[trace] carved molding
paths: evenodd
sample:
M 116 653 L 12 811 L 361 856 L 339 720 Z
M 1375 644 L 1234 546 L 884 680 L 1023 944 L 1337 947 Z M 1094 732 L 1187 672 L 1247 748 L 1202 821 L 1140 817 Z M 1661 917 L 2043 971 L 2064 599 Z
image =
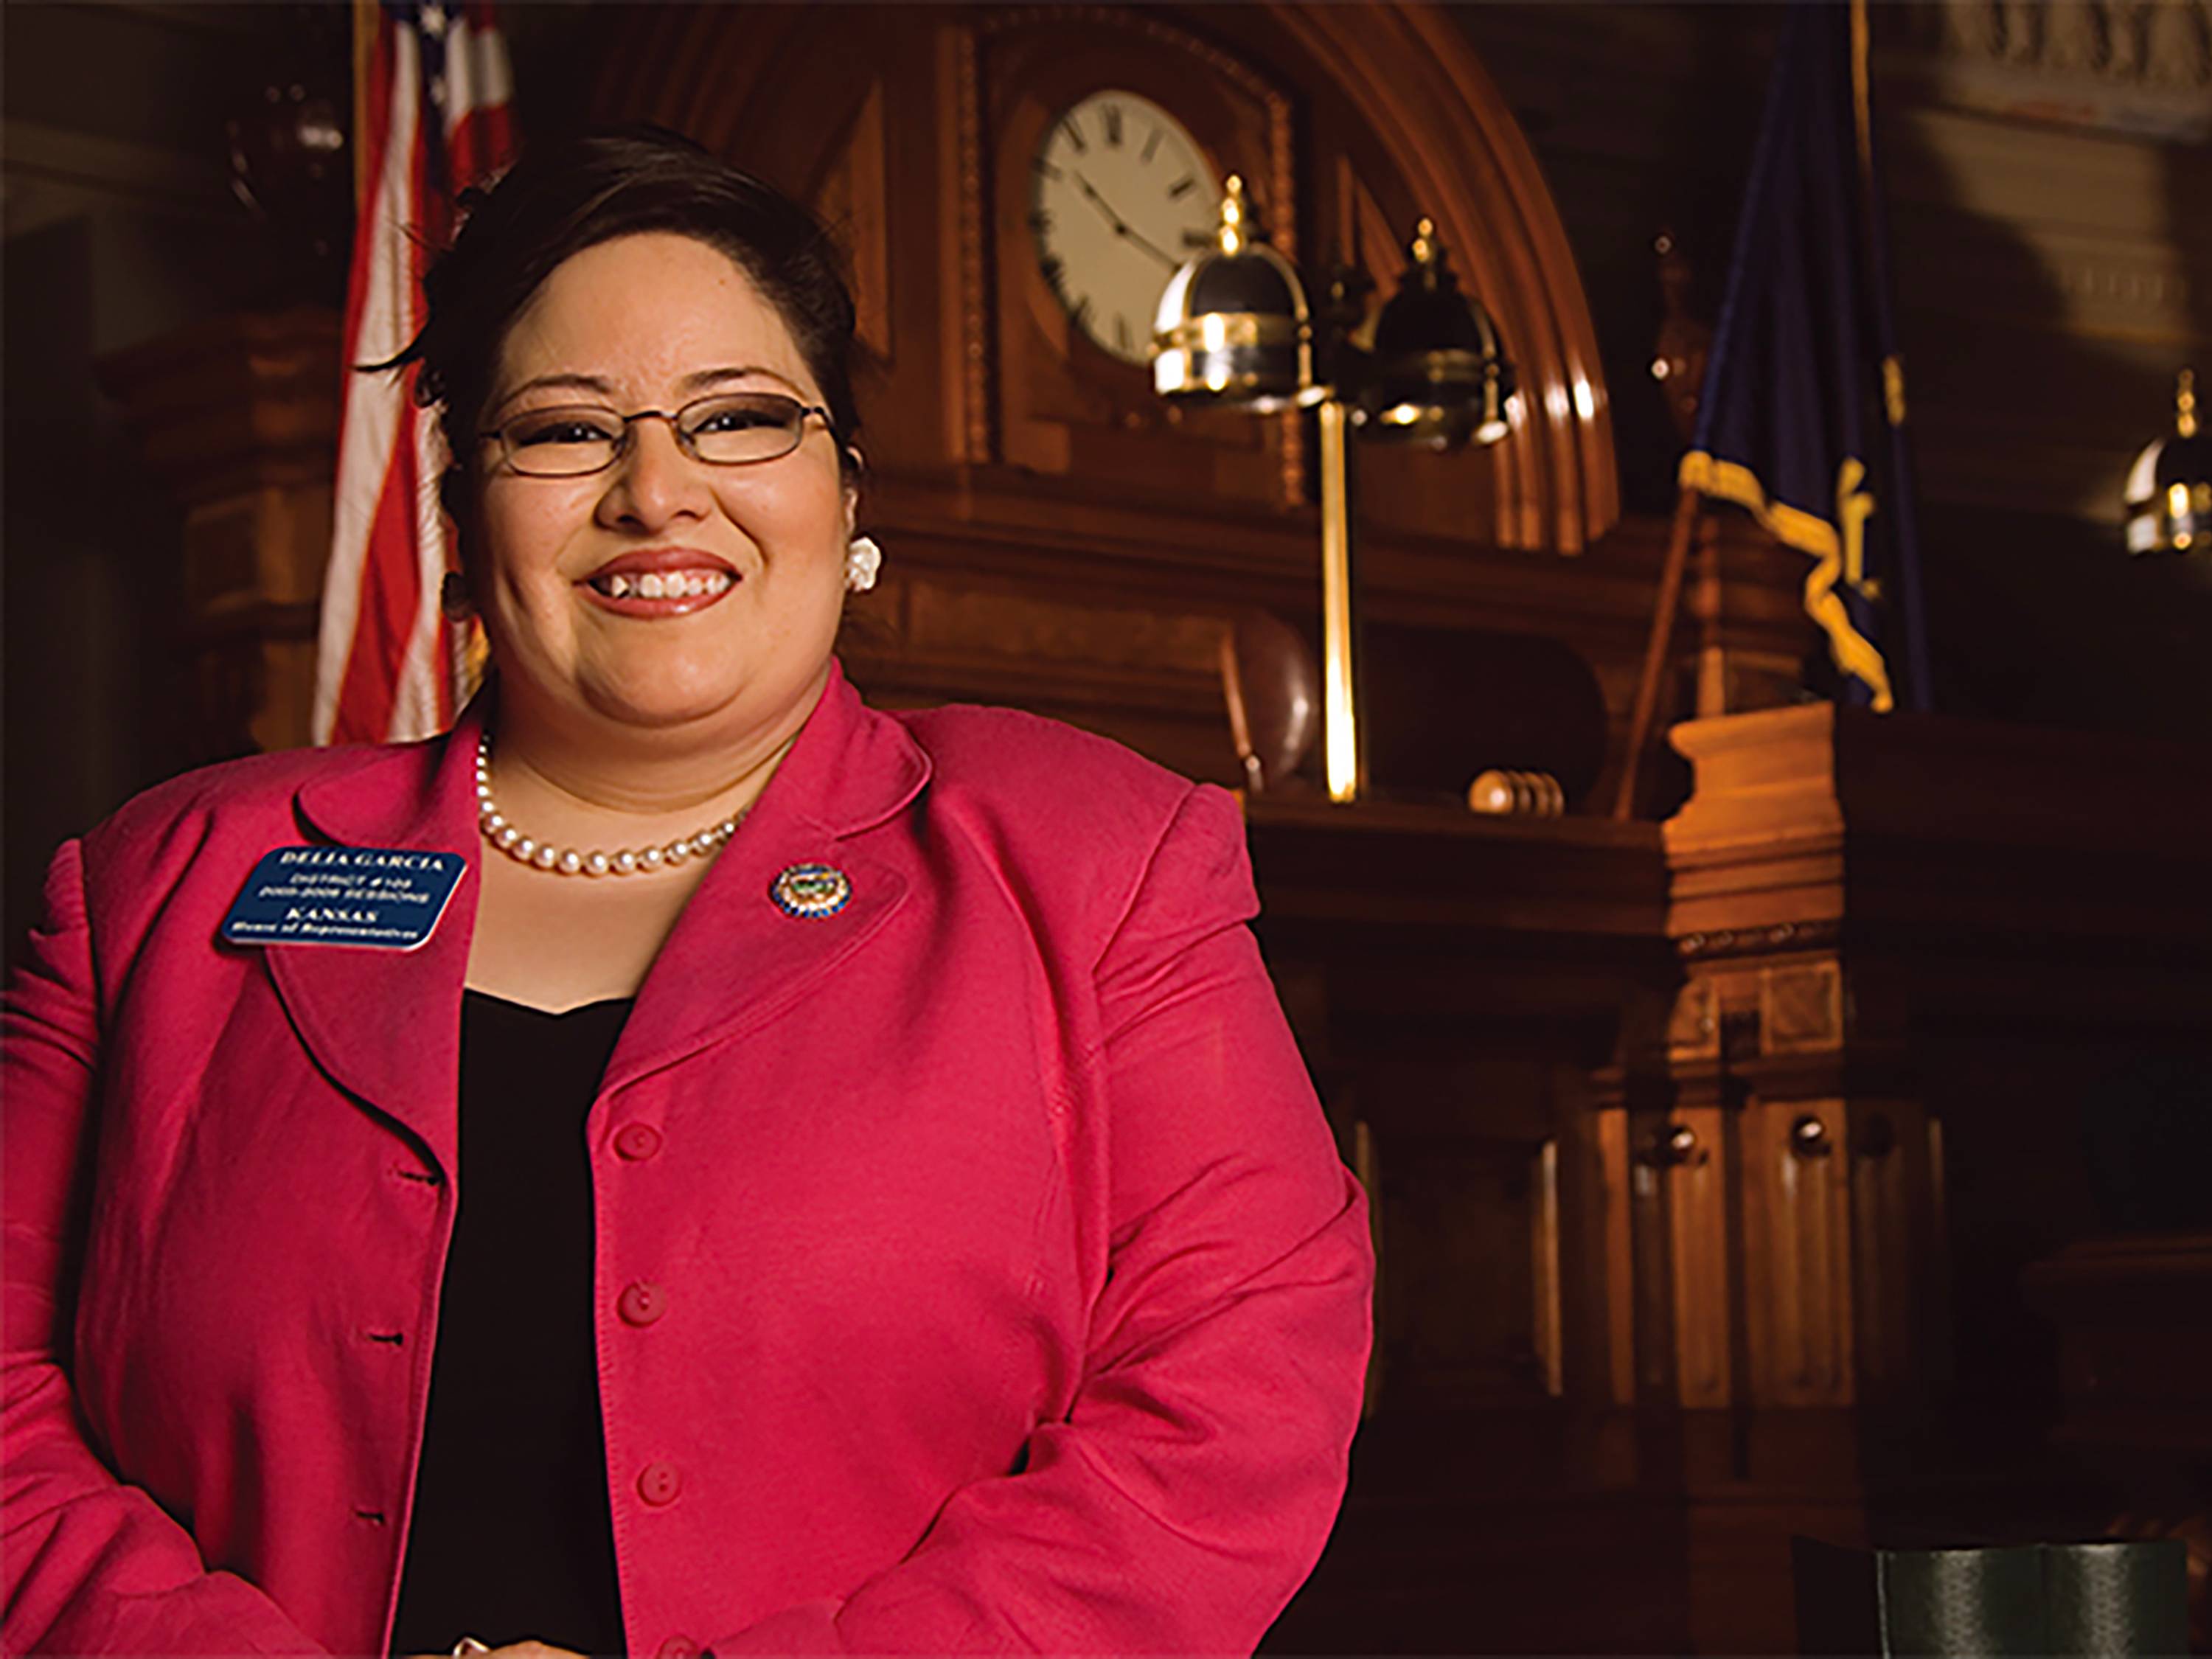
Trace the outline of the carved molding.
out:
M 1666 1056 L 1675 1063 L 1726 1060 L 1737 1064 L 1761 1057 L 1834 1053 L 1856 1035 L 1854 1003 L 1842 963 L 1833 954 L 1807 958 L 1794 955 L 1778 961 L 1728 960 L 1692 975 L 1677 991 L 1666 1031 Z M 1759 929 L 1746 938 L 1761 938 L 1771 930 Z
M 890 318 L 890 258 L 885 156 L 884 88 L 879 77 L 869 82 L 864 96 L 812 192 L 812 207 L 817 217 L 844 240 L 851 267 L 856 314 L 856 337 L 862 349 L 880 362 L 890 362 L 893 354 Z
M 1833 917 L 1797 921 L 1786 921 L 1769 927 L 1688 933 L 1677 940 L 1677 950 L 1686 961 L 1787 951 L 1795 951 L 1833 948 L 1840 933 L 1840 922 Z
M 1432 213 L 1468 285 L 1498 319 L 1521 380 L 1522 394 L 1512 405 L 1514 433 L 1492 452 L 1498 474 L 1498 544 L 1580 553 L 1620 518 L 1610 405 L 1589 313 L 1565 234 L 1532 148 L 1447 7 L 1409 3 L 1357 7 L 1275 4 L 1267 9 L 1285 33 L 1330 72 L 1341 93 L 1385 148 L 1416 200 Z
M 963 460 L 974 465 L 988 462 L 996 452 L 997 438 L 989 339 L 991 310 L 984 191 L 981 104 L 978 44 L 975 29 L 964 27 L 954 31 L 954 90 L 958 147 L 958 213 L 961 342 L 963 382 Z
M 1923 48 L 1933 53 L 1936 89 L 1946 101 L 1988 112 L 2172 138 L 2199 138 L 2212 130 L 2212 0 L 1919 0 L 1913 11 Z

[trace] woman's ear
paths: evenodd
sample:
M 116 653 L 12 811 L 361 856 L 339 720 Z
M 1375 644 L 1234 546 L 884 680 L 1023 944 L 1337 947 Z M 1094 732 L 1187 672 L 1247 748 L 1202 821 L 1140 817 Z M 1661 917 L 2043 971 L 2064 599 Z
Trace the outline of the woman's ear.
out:
M 457 465 L 447 467 L 440 476 L 438 486 L 440 502 L 454 539 L 453 553 L 460 568 L 448 571 L 441 586 L 441 609 L 449 621 L 459 622 L 476 613 L 465 571 L 469 562 L 468 549 L 474 532 L 471 483 L 465 470 Z
M 843 476 L 842 497 L 845 538 L 849 541 L 857 530 L 858 507 L 860 495 L 860 479 L 866 470 L 865 458 L 858 447 L 848 446 L 845 453 L 851 461 Z
M 448 570 L 442 579 L 440 592 L 441 612 L 447 622 L 456 623 L 466 621 L 475 614 L 475 608 L 465 576 L 458 570 Z

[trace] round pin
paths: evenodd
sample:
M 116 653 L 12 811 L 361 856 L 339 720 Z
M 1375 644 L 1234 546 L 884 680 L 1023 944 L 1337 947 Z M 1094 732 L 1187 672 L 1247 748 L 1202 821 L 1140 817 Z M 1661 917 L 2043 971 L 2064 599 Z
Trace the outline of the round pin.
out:
M 805 919 L 823 918 L 836 914 L 849 902 L 852 892 L 850 882 L 842 871 L 829 865 L 811 863 L 788 866 L 777 876 L 771 888 L 771 897 L 786 915 Z

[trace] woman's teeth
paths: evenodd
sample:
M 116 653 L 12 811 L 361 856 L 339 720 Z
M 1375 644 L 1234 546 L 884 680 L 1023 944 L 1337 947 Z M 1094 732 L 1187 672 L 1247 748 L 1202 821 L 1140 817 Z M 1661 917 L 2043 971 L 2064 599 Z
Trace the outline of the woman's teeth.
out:
M 733 578 L 726 572 L 691 571 L 688 572 L 648 573 L 635 577 L 621 574 L 592 578 L 590 585 L 610 598 L 675 599 L 717 595 L 730 588 Z

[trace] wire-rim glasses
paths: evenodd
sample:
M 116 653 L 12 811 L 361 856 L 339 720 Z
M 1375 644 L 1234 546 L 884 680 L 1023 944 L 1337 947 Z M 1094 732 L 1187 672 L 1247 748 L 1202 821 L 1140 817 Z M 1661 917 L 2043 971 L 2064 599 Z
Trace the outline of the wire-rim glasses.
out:
M 602 404 L 577 404 L 545 407 L 520 413 L 480 435 L 500 443 L 505 465 L 524 477 L 557 477 L 586 476 L 611 468 L 629 451 L 634 422 L 650 418 L 668 422 L 683 453 L 696 460 L 715 465 L 748 465 L 777 459 L 795 452 L 803 440 L 808 416 L 817 416 L 835 433 L 828 410 L 780 393 L 748 392 L 718 394 L 694 400 L 672 413 L 648 409 L 624 415 Z

